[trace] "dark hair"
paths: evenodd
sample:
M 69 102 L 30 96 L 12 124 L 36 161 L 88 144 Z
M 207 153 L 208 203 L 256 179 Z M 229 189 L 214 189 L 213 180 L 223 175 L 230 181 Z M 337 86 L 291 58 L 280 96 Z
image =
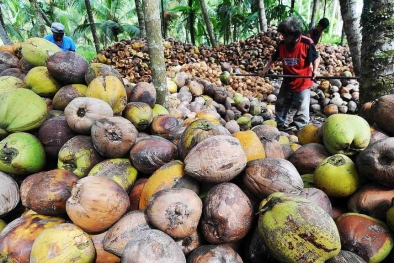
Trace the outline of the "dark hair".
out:
M 329 20 L 327 18 L 323 18 L 317 23 L 320 25 L 325 29 L 326 28 L 329 26 Z
M 293 17 L 288 17 L 280 23 L 279 23 L 277 31 L 285 36 L 293 36 L 296 38 L 297 38 L 302 34 L 302 30 L 300 21 L 297 18 Z

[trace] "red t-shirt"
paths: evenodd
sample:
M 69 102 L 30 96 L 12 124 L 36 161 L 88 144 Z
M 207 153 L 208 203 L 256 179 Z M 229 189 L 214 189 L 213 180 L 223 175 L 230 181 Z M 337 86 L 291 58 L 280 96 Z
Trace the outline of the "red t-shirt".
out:
M 280 59 L 282 62 L 283 74 L 288 75 L 312 76 L 311 63 L 318 58 L 318 54 L 312 40 L 305 36 L 300 36 L 294 48 L 289 49 L 283 41 L 280 42 L 275 52 L 272 56 L 273 61 Z M 289 87 L 291 91 L 296 92 L 300 92 L 312 86 L 313 82 L 311 78 L 284 78 L 282 85 Z

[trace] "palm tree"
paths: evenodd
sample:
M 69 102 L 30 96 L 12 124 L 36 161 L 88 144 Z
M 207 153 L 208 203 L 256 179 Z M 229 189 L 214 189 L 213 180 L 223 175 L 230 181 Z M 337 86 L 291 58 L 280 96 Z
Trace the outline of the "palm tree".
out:
M 153 83 L 157 91 L 157 103 L 167 108 L 168 108 L 168 98 L 167 93 L 168 93 L 166 77 L 166 67 L 164 57 L 164 50 L 162 42 L 161 23 L 160 13 L 158 4 L 158 0 L 143 0 L 143 7 L 147 33 L 147 40 L 149 48 L 150 63 L 150 67 L 152 70 L 152 75 Z
M 99 42 L 106 46 L 113 41 L 118 42 L 120 38 L 130 38 L 139 35 L 139 28 L 134 24 L 138 23 L 136 17 L 130 15 L 135 13 L 135 9 L 133 9 L 131 3 L 128 1 L 118 1 L 105 0 L 101 1 L 97 0 L 91 0 L 91 5 L 95 7 L 93 11 L 95 19 L 94 24 L 97 30 Z M 89 19 L 85 19 L 75 28 L 78 34 L 87 36 L 91 29 Z M 133 24 L 129 23 L 132 19 Z
M 391 93 L 394 85 L 394 62 L 392 58 L 393 51 L 393 41 L 394 37 L 392 27 L 392 22 L 394 18 L 394 12 L 389 10 L 394 10 L 394 0 L 365 0 L 361 17 L 362 35 L 361 60 L 362 60 L 361 72 L 360 101 L 362 102 L 372 101 L 381 96 Z
M 314 27 L 316 22 L 317 13 L 318 13 L 319 4 L 320 0 L 314 0 L 313 3 L 312 16 L 311 21 L 309 27 L 310 28 Z
M 96 53 L 98 54 L 100 50 L 99 41 L 98 42 L 97 31 L 95 25 L 94 19 L 90 3 L 90 0 L 85 0 L 85 4 L 88 16 L 89 21 L 92 34 L 95 47 Z
M 137 13 L 139 28 L 140 32 L 140 36 L 141 38 L 145 38 L 146 36 L 145 22 L 144 15 L 142 8 L 141 1 L 139 0 L 135 0 L 135 4 Z
M 346 34 L 349 46 L 350 52 L 352 56 L 352 60 L 355 74 L 359 77 L 361 70 L 361 48 L 362 38 L 360 26 L 360 18 L 356 12 L 357 0 L 340 0 L 341 13 L 343 21 L 343 29 Z
M 214 48 L 217 44 L 216 43 L 216 39 L 213 33 L 212 24 L 211 22 L 208 14 L 206 5 L 204 0 L 200 0 L 200 3 L 202 12 L 205 22 L 209 37 L 211 44 Z
M 263 30 L 261 31 L 266 32 L 268 28 L 267 20 L 266 15 L 264 0 L 258 0 L 258 4 L 259 10 L 258 9 L 259 16 L 259 20 L 260 30 Z

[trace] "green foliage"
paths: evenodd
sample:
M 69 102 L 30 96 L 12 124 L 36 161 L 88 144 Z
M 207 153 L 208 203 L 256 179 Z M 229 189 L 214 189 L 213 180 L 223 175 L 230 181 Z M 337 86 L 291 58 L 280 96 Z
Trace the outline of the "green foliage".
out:
M 242 40 L 258 33 L 259 28 L 258 21 L 258 0 L 205 0 L 208 15 L 213 26 L 215 36 L 219 44 L 225 44 Z M 90 0 L 100 43 L 100 47 L 105 47 L 124 38 L 131 38 L 139 35 L 138 20 L 134 1 L 106 0 Z M 157 0 L 162 3 L 161 7 L 172 17 L 167 22 L 167 36 L 185 42 L 190 42 L 190 29 L 193 24 L 196 45 L 209 45 L 209 40 L 199 0 L 162 0 Z M 85 46 L 91 46 L 93 51 L 93 40 L 87 14 L 84 0 L 74 0 L 68 1 L 52 0 L 48 1 L 38 0 L 38 4 L 50 21 L 59 21 L 65 25 L 67 35 L 73 38 L 75 42 Z M 34 9 L 29 1 L 4 0 L 0 2 L 7 32 L 12 41 L 22 41 L 30 37 L 42 37 L 38 27 L 43 21 L 38 19 Z M 307 12 L 312 10 L 307 5 L 308 1 L 303 0 L 301 4 L 296 5 L 293 11 L 290 7 L 290 0 L 264 0 L 267 18 L 270 25 L 274 25 L 289 16 L 296 16 L 302 23 L 306 32 L 310 16 Z M 329 36 L 327 31 L 323 38 L 323 44 L 334 41 L 339 42 L 340 36 Z M 328 12 L 332 5 L 332 1 L 327 1 L 327 9 L 318 11 L 318 19 Z M 47 33 L 50 33 L 49 27 L 46 27 Z M 191 24 L 190 18 L 194 20 Z
M 92 45 L 83 45 L 81 46 L 77 46 L 77 48 L 76 52 L 81 55 L 90 63 L 95 56 L 96 56 L 96 52 L 94 46 Z
M 323 33 L 320 43 L 325 44 L 332 44 L 339 45 L 341 42 L 341 36 L 339 35 L 331 35 L 327 33 Z

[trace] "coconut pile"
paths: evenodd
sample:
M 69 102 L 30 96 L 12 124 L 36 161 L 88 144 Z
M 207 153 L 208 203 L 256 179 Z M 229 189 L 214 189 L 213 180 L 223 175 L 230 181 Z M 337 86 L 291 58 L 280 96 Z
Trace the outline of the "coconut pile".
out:
M 262 32 L 245 40 L 225 45 L 219 45 L 214 48 L 201 45 L 197 47 L 190 44 L 181 42 L 171 38 L 164 41 L 164 51 L 168 79 L 176 79 L 176 75 L 180 72 L 186 72 L 188 79 L 208 81 L 216 87 L 223 87 L 231 94 L 239 93 L 250 99 L 254 98 L 269 105 L 274 104 L 281 82 L 281 78 L 264 78 L 257 76 L 237 76 L 235 72 L 244 74 L 255 73 L 262 69 L 275 49 L 280 40 L 280 36 L 275 28 L 270 28 L 266 33 Z M 112 66 L 122 75 L 124 79 L 133 84 L 143 81 L 152 82 L 151 71 L 149 67 L 150 60 L 148 52 L 148 46 L 145 39 L 133 38 L 134 39 L 123 40 L 103 49 L 92 61 L 106 64 Z M 311 100 L 311 111 L 317 115 L 328 116 L 335 113 L 357 113 L 359 107 L 358 102 L 358 82 L 354 80 L 332 79 L 328 81 L 321 79 L 312 87 Z M 321 57 L 319 71 L 322 76 L 337 76 L 344 75 L 353 76 L 353 68 L 349 48 L 345 46 L 318 44 L 317 48 Z M 282 63 L 278 62 L 273 65 L 271 74 L 282 74 Z M 224 71 L 229 71 L 227 78 L 220 78 Z
M 17 46 L 10 52 L 0 51 L 0 63 L 6 70 L 0 72 L 0 121 L 0 235 L 0 262 L 72 262 L 138 263 L 153 262 L 192 263 L 222 261 L 238 263 L 281 262 L 342 262 L 342 257 L 351 262 L 394 262 L 394 205 L 394 172 L 392 168 L 394 141 L 391 137 L 394 133 L 394 94 L 387 95 L 361 108 L 360 114 L 333 114 L 335 109 L 351 111 L 351 99 L 356 99 L 358 83 L 341 79 L 321 80 L 312 87 L 312 110 L 317 103 L 329 115 L 321 126 L 309 124 L 295 134 L 280 132 L 272 118 L 280 79 L 268 80 L 274 89 L 260 100 L 233 88 L 235 67 L 246 72 L 246 67 L 225 61 L 215 64 L 220 83 L 188 73 L 187 67 L 191 65 L 208 66 L 213 61 L 196 61 L 182 65 L 171 65 L 168 72 L 169 110 L 157 103 L 156 87 L 147 81 L 129 82 L 112 65 L 90 62 L 76 52 L 61 51 L 58 46 L 42 38 L 30 38 L 21 43 L 21 57 L 16 54 Z M 334 72 L 337 67 L 333 57 L 327 67 Z M 339 74 L 351 74 L 350 70 Z

